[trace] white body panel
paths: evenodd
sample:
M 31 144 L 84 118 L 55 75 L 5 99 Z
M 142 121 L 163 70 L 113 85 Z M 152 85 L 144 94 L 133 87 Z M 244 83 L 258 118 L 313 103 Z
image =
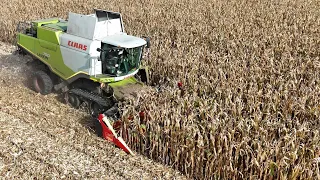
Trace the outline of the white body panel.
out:
M 96 17 L 93 15 L 83 15 L 70 12 L 69 14 L 68 25 L 67 33 L 73 35 L 81 37 L 88 39 L 93 40 L 95 28 L 96 21 Z
M 91 60 L 90 65 L 90 69 L 89 74 L 90 76 L 102 74 L 102 65 L 101 61 L 99 61 L 98 57 L 91 57 L 90 62 Z
M 97 41 L 102 42 L 116 46 L 127 48 L 132 48 L 145 45 L 146 41 L 140 38 L 128 35 L 124 31 L 123 25 L 120 13 L 111 12 L 107 11 L 96 10 L 96 14 L 85 15 L 73 13 L 70 12 L 68 22 L 67 34 L 61 36 L 60 40 L 62 45 L 77 50 L 84 51 L 87 53 L 91 54 L 96 51 L 97 45 L 91 48 L 91 47 L 87 49 L 82 47 L 84 46 L 89 47 L 93 41 Z M 73 40 L 77 43 L 81 43 L 81 47 L 74 47 L 74 44 L 70 44 L 69 40 Z
M 130 74 L 124 75 L 126 76 L 115 77 L 115 81 L 119 81 L 129 77 L 133 76 L 138 73 L 139 69 L 137 69 L 137 70 Z
M 73 50 L 73 49 L 68 48 L 61 46 L 61 51 L 64 63 L 67 66 L 75 72 L 82 71 L 88 73 L 89 73 L 90 68 L 90 64 L 88 54 Z
M 105 37 L 111 35 L 118 34 L 123 32 L 123 27 L 121 17 L 119 14 L 119 18 L 108 18 L 106 17 L 99 20 L 96 14 L 84 15 L 70 12 L 69 14 L 67 34 L 68 32 L 68 34 L 80 37 L 91 40 L 100 40 Z
M 91 75 L 95 75 L 102 74 L 102 65 L 101 61 L 98 60 L 98 57 L 94 56 L 90 56 L 89 54 L 84 53 L 65 47 L 61 46 L 61 51 L 64 63 L 67 66 L 75 72 L 79 72 L 80 71 L 88 73 L 91 77 Z
M 121 33 L 123 34 L 118 34 L 110 36 L 108 36 L 102 39 L 102 42 L 108 44 L 115 45 L 113 46 L 118 46 L 126 48 L 132 48 L 142 46 L 146 44 L 146 41 L 143 39 L 129 35 L 125 34 L 127 33 Z
M 101 48 L 101 41 L 95 41 L 87 39 L 72 35 L 68 34 L 61 34 L 60 37 L 60 42 L 61 46 L 67 47 L 72 49 L 78 51 L 89 54 L 93 56 L 99 56 L 100 53 L 97 50 L 97 48 Z
M 101 40 L 103 38 L 107 36 L 115 35 L 116 34 L 120 34 L 122 31 L 121 26 L 121 22 L 119 18 L 118 19 L 114 19 L 98 22 L 96 23 L 94 35 L 93 39 Z
M 66 34 L 62 34 L 61 36 L 60 34 L 61 51 L 63 58 L 65 64 L 74 71 L 76 72 L 81 71 L 88 73 L 90 75 L 95 75 L 102 74 L 102 63 L 98 59 L 101 53 L 97 51 L 97 48 L 101 48 L 101 41 L 94 41 L 82 38 L 77 36 Z

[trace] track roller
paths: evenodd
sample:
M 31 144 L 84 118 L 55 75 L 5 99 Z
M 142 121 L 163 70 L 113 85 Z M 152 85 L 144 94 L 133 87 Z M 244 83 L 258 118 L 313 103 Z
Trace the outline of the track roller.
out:
M 89 112 L 91 116 L 96 117 L 101 113 L 102 113 L 107 110 L 107 107 L 101 105 L 96 102 L 92 101 L 93 102 L 89 102 Z
M 69 92 L 66 92 L 65 95 L 64 100 L 65 98 L 66 103 L 70 105 L 72 107 L 76 108 L 76 109 L 80 107 L 81 103 L 81 101 L 79 97 L 79 96 Z

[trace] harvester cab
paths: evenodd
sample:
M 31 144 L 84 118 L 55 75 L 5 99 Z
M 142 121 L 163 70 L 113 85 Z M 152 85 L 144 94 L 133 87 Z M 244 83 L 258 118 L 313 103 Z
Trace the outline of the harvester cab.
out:
M 69 12 L 68 20 L 63 20 L 59 18 L 54 18 L 37 20 L 30 23 L 19 23 L 17 30 L 17 45 L 19 53 L 24 54 L 31 55 L 34 60 L 32 64 L 37 66 L 32 82 L 35 91 L 44 95 L 50 94 L 53 90 L 60 91 L 64 94 L 65 101 L 73 107 L 78 108 L 84 104 L 88 107 L 90 114 L 97 117 L 111 108 L 115 108 L 117 102 L 133 96 L 149 81 L 148 68 L 143 65 L 144 51 L 150 47 L 150 42 L 149 38 L 132 36 L 127 34 L 124 29 L 122 17 L 120 13 L 95 9 L 93 14 L 86 15 Z M 110 132 L 115 132 L 104 121 L 109 118 L 105 117 L 96 121 L 104 125 L 102 129 L 109 128 Z M 112 124 L 114 119 L 109 123 Z

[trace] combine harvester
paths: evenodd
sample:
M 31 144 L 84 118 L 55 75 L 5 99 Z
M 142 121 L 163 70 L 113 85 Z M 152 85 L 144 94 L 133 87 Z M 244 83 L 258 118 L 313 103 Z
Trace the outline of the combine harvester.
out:
M 129 35 L 125 33 L 121 14 L 119 13 L 94 9 L 95 14 L 85 15 L 70 12 L 68 21 L 57 18 L 39 20 L 28 23 L 24 22 L 19 23 L 17 29 L 17 45 L 19 54 L 30 55 L 34 58 L 33 64 L 37 70 L 34 74 L 33 81 L 33 86 L 35 91 L 44 95 L 50 94 L 54 90 L 64 93 L 65 101 L 74 108 L 79 108 L 82 104 L 86 104 L 91 115 L 95 117 L 99 126 L 97 127 L 99 135 L 112 142 L 128 153 L 133 154 L 122 138 L 118 136 L 114 126 L 119 123 L 120 112 L 118 111 L 117 102 L 122 101 L 131 96 L 143 88 L 144 84 L 148 84 L 148 69 L 142 65 L 143 52 L 150 47 L 150 42 L 149 38 L 140 38 Z

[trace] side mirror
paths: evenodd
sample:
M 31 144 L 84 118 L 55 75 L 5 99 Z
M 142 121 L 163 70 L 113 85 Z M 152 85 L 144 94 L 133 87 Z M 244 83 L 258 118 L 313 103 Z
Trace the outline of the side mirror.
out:
M 146 48 L 150 48 L 151 47 L 150 38 L 148 37 L 142 36 L 146 41 L 147 42 L 146 47 Z
M 151 47 L 150 38 L 148 36 L 146 39 L 147 44 L 146 47 L 149 48 Z
M 98 52 L 102 52 L 102 49 L 101 48 L 97 48 L 97 50 Z

